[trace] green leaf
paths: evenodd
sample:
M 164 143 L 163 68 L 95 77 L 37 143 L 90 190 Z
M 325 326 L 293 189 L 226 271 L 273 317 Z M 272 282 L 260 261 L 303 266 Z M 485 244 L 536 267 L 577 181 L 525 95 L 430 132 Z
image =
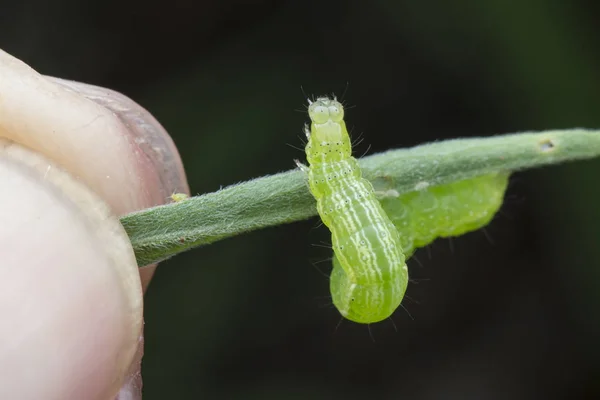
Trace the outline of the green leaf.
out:
M 139 267 L 163 260 L 183 251 L 253 230 L 306 219 L 316 215 L 315 201 L 308 190 L 304 173 L 297 169 L 230 186 L 219 191 L 173 203 L 136 212 L 122 217 L 121 221 L 131 240 Z M 363 158 L 359 161 L 365 177 L 373 183 L 376 191 L 394 190 L 399 194 L 413 191 L 424 185 L 433 186 L 503 171 L 510 172 L 568 161 L 592 158 L 600 155 L 600 131 L 580 129 L 547 131 L 536 133 L 524 133 L 486 138 L 457 139 L 427 144 L 407 149 L 393 150 Z

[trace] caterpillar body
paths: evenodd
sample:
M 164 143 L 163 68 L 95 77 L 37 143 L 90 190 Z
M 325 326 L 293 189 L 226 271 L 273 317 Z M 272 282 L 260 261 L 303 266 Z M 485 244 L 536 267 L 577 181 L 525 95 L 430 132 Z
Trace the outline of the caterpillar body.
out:
M 505 172 L 484 175 L 448 184 L 428 187 L 398 196 L 385 196 L 379 200 L 382 206 L 399 232 L 404 253 L 408 257 L 418 248 L 428 245 L 439 237 L 449 237 L 458 236 L 481 228 L 488 224 L 502 205 L 510 174 Z
M 377 200 L 372 184 L 364 179 L 356 159 L 352 157 L 351 142 L 343 119 L 344 113 L 343 106 L 335 99 L 321 97 L 310 103 L 308 111 L 311 122 L 310 129 L 305 129 L 308 141 L 305 149 L 308 162 L 308 181 L 310 190 L 317 202 L 317 210 L 323 222 L 331 231 L 333 248 L 339 267 L 334 269 L 331 275 L 330 286 L 333 304 L 345 318 L 360 323 L 374 323 L 389 317 L 400 304 L 404 296 L 408 280 L 408 273 L 398 231 Z

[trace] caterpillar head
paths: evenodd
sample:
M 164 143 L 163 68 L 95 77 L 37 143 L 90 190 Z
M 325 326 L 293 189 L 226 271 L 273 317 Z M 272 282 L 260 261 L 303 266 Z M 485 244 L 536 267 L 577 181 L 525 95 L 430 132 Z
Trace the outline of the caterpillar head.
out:
M 379 322 L 391 316 L 401 303 L 406 287 L 406 282 L 402 281 L 400 274 L 398 274 L 398 279 L 391 279 L 385 283 L 368 286 L 351 282 L 334 254 L 333 263 L 334 267 L 330 279 L 330 288 L 334 305 L 345 318 L 358 323 L 366 324 Z
M 335 162 L 346 158 L 351 155 L 351 142 L 344 121 L 344 110 L 342 104 L 335 99 L 330 99 L 326 97 L 319 97 L 314 102 L 310 103 L 308 111 L 311 122 L 310 132 L 306 149 L 309 163 L 320 162 Z

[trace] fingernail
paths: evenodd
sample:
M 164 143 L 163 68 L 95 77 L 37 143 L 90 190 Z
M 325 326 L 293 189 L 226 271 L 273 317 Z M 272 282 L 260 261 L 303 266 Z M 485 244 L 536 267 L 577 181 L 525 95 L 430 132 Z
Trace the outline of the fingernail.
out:
M 158 121 L 145 109 L 123 94 L 112 90 L 88 84 L 48 77 L 54 82 L 92 101 L 113 112 L 118 119 L 128 128 L 127 133 L 135 147 L 141 163 L 147 164 L 149 168 L 148 174 L 152 176 L 147 179 L 153 181 L 151 187 L 150 202 L 146 204 L 147 207 L 162 204 L 168 201 L 171 194 L 176 193 L 184 193 L 189 194 L 189 189 L 180 156 L 172 139 Z
M 178 153 L 169 136 L 160 125 L 147 111 L 124 96 L 113 91 L 92 86 L 43 76 L 19 60 L 0 50 L 0 136 L 28 147 L 50 159 L 84 182 L 97 193 L 120 215 L 133 211 L 164 203 L 174 191 L 188 193 L 188 187 Z

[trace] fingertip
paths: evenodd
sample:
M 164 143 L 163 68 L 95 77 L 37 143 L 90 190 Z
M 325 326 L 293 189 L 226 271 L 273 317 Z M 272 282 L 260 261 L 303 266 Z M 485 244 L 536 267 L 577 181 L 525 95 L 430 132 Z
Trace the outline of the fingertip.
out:
M 15 144 L 0 139 L 0 181 L 4 190 L 0 200 L 0 254 L 6 255 L 0 264 L 0 315 L 4 316 L 0 329 L 0 398 L 39 399 L 64 399 L 69 398 L 106 399 L 118 392 L 136 355 L 142 330 L 142 291 L 136 262 L 128 237 L 106 204 L 84 185 L 41 156 Z

